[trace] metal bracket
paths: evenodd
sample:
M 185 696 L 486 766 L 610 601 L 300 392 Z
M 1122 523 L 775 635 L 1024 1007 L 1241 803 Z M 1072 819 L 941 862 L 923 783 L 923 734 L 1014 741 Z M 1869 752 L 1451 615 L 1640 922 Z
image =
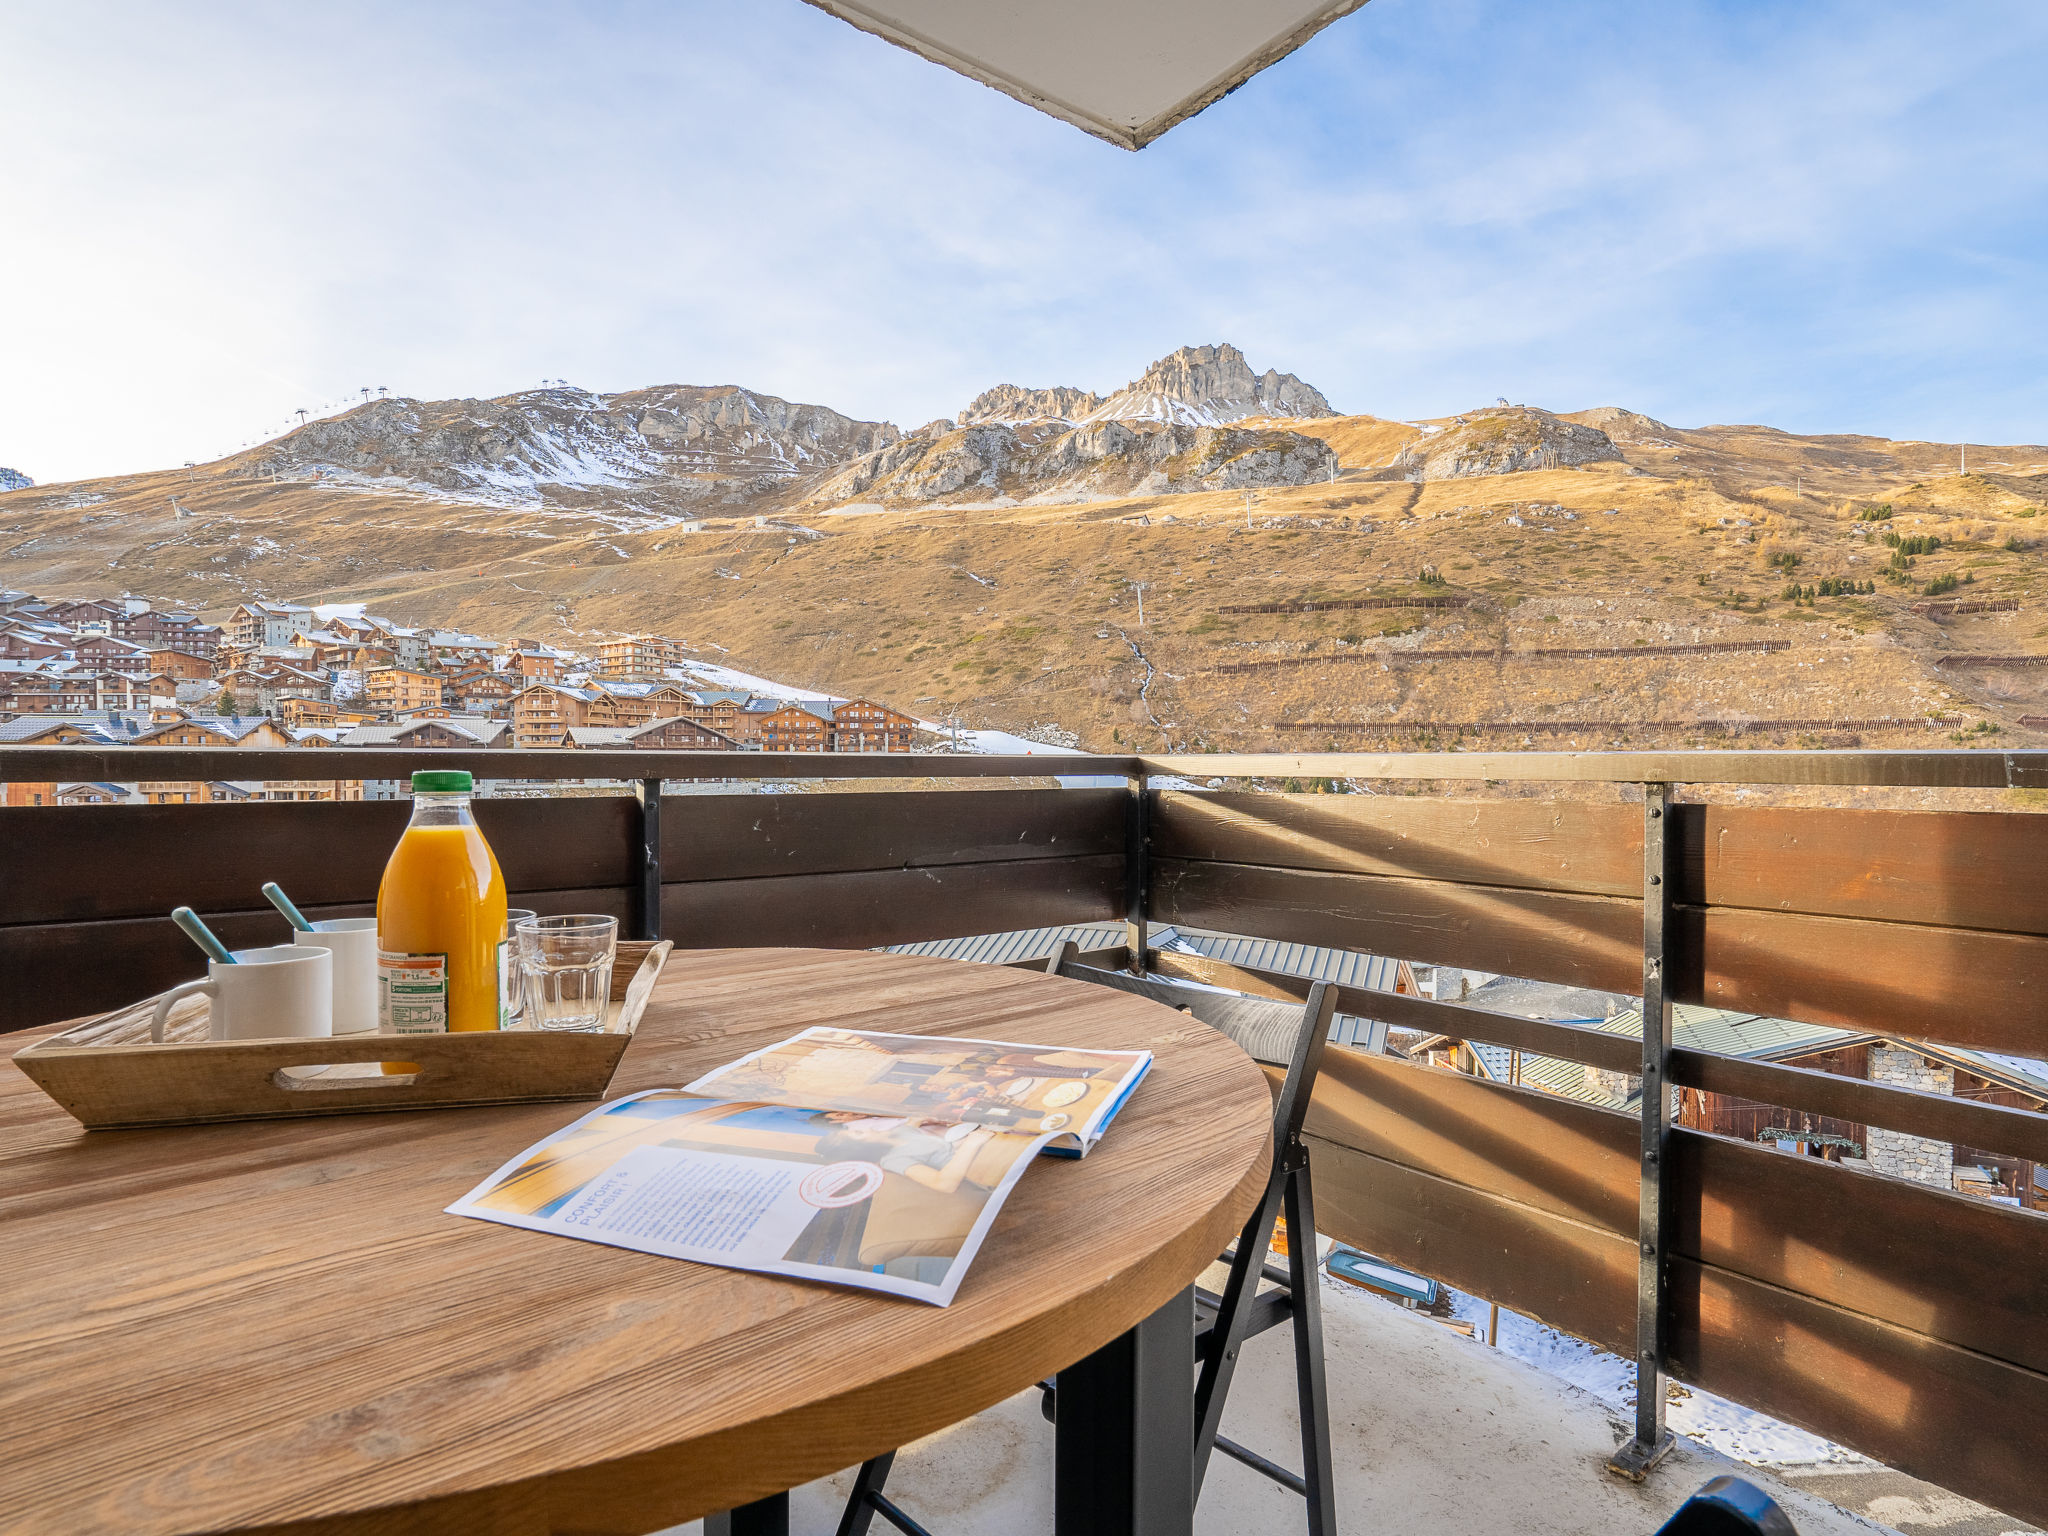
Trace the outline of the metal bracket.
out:
M 1616 1474 L 1639 1482 L 1669 1449 L 1661 1368 L 1667 1354 L 1667 1214 L 1669 1199 L 1670 1108 L 1668 1087 L 1672 1032 L 1669 953 L 1673 902 L 1671 873 L 1670 786 L 1664 783 L 1644 784 L 1643 980 L 1640 1113 L 1641 1117 L 1635 1416 L 1633 1436 L 1606 1464 Z
M 1646 1447 L 1633 1438 L 1623 1443 L 1604 1464 L 1605 1470 L 1630 1482 L 1641 1483 L 1674 1446 L 1674 1436 L 1666 1430 L 1656 1442 Z
M 1125 815 L 1125 925 L 1130 968 L 1138 975 L 1145 975 L 1150 951 L 1149 796 L 1147 775 L 1140 772 L 1128 776 Z
M 659 940 L 662 936 L 662 883 L 660 813 L 662 779 L 637 780 L 636 870 L 635 937 L 645 940 Z

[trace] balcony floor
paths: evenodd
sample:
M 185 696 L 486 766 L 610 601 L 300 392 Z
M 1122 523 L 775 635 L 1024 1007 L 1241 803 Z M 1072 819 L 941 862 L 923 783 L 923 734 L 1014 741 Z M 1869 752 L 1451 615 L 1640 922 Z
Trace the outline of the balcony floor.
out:
M 1435 1321 L 1365 1297 L 1340 1282 L 1324 1280 L 1325 1317 L 1340 1532 L 1403 1530 L 1453 1536 L 1648 1536 L 1689 1493 L 1718 1472 L 1738 1472 L 1777 1496 L 1803 1536 L 1842 1536 L 1882 1529 L 1815 1496 L 1682 1439 L 1645 1486 L 1628 1486 L 1600 1470 L 1622 1433 L 1618 1417 L 1589 1395 L 1510 1356 L 1465 1339 Z M 1050 1529 L 1052 1435 L 1032 1390 L 906 1449 L 892 1472 L 888 1492 L 939 1536 L 1041 1536 Z M 1223 1427 L 1234 1440 L 1297 1468 L 1290 1339 L 1276 1329 L 1246 1346 Z M 1219 1454 L 1213 1463 L 1195 1525 L 1201 1536 L 1303 1531 L 1301 1500 Z M 809 1536 L 832 1532 L 850 1482 L 850 1471 L 800 1489 L 792 1496 L 791 1531 Z M 696 1522 L 673 1534 L 697 1536 Z

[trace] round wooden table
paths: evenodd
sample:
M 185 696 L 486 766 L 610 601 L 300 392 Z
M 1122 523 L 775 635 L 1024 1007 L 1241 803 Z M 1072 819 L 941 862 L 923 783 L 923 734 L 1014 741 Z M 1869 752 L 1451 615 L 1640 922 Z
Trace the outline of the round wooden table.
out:
M 950 1308 L 682 1262 L 444 1215 L 442 1209 L 510 1156 L 583 1112 L 565 1103 L 88 1134 L 14 1070 L 0 1075 L 0 1210 L 8 1273 L 0 1323 L 0 1397 L 10 1441 L 0 1465 L 0 1529 L 55 1533 L 192 1531 L 644 1533 L 824 1476 L 969 1416 L 1123 1338 L 1180 1294 L 1238 1231 L 1267 1178 L 1270 1102 L 1263 1075 L 1232 1043 L 1188 1017 L 1131 995 L 1020 970 L 864 952 L 757 949 L 676 953 L 609 1093 L 679 1084 L 742 1053 L 814 1024 L 1155 1051 L 1155 1068 L 1086 1160 L 1041 1159 L 1020 1181 Z

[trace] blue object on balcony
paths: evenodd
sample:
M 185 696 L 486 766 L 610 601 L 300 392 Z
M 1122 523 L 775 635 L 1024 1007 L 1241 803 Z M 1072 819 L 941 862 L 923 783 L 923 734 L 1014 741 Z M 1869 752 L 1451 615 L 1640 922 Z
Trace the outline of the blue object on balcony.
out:
M 1760 1489 L 1742 1478 L 1725 1475 L 1713 1478 L 1684 1503 L 1660 1529 L 1657 1536 L 1797 1536 L 1796 1528 L 1782 1509 Z
M 1332 1248 L 1326 1267 L 1334 1274 L 1412 1306 L 1429 1307 L 1436 1301 L 1439 1287 L 1435 1280 L 1416 1275 L 1339 1244 Z

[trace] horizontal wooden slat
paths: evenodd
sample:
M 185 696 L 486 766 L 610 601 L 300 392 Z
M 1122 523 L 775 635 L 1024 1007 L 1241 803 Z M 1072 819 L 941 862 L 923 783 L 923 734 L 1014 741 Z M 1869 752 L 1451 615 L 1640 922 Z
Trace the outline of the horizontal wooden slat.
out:
M 205 958 L 165 915 L 92 921 L 0 927 L 0 974 L 9 980 L 0 990 L 0 1033 L 118 1008 L 205 973 Z M 629 919 L 628 893 L 622 886 L 546 891 L 511 891 L 511 903 L 544 913 L 593 912 Z M 202 912 L 201 917 L 230 948 L 241 948 L 289 942 L 290 930 L 282 917 L 267 905 L 261 908 Z M 374 901 L 304 906 L 311 919 L 374 915 Z
M 1681 804 L 1672 808 L 1676 900 L 1689 905 L 1735 907 L 2017 932 L 2048 933 L 2048 817 L 2022 812 L 1931 812 Z M 1155 856 L 1633 897 L 1641 894 L 1641 809 L 1627 804 L 1596 805 L 1529 799 L 1474 800 L 1400 796 L 1165 792 L 1156 794 L 1152 845 Z
M 216 779 L 404 779 L 419 768 L 467 770 L 481 777 L 534 780 L 659 778 L 703 781 L 849 778 L 1033 778 L 1053 776 L 1125 776 L 1140 770 L 1139 757 L 1091 754 L 849 753 L 561 749 L 270 748 L 0 746 L 0 782 Z
M 2028 933 L 2048 933 L 2048 817 L 2022 812 L 1932 812 L 1682 804 L 1674 807 L 1672 831 L 1677 899 L 1687 904 L 1747 908 Z
M 166 914 L 180 904 L 204 913 L 258 907 L 262 883 L 276 879 L 302 907 L 374 900 L 386 861 L 410 817 L 410 802 L 279 802 L 228 804 L 0 809 L 0 923 L 79 921 Z M 477 819 L 512 889 L 554 889 L 627 883 L 635 822 L 633 801 L 617 797 L 476 800 Z
M 1443 880 L 1467 883 L 1627 896 L 1641 894 L 1641 808 L 1534 800 L 1455 800 L 1398 796 L 1165 792 L 1156 794 L 1152 822 L 1152 853 L 1158 857 Z
M 2048 1447 L 2041 1427 L 2048 1422 L 2048 1376 L 1681 1256 L 1671 1262 L 1673 1313 L 1667 1366 L 1676 1378 L 1737 1402 L 1745 1403 L 2023 1520 L 2048 1524 Z M 1943 1313 L 1969 1306 L 1969 1297 L 1928 1278 L 1928 1300 Z
M 1075 963 L 1093 968 L 1112 970 L 1123 969 L 1128 967 L 1130 952 L 1126 947 L 1120 945 L 1109 947 L 1077 951 L 1073 958 Z M 1029 972 L 1043 973 L 1049 953 L 1048 955 L 1000 963 L 1006 967 Z
M 828 948 L 859 948 L 1109 919 L 1121 911 L 1123 864 L 1119 855 L 752 879 L 734 879 L 663 886 L 663 935 L 686 948 L 783 945 Z
M 1775 750 L 1761 751 L 1276 753 L 1200 754 L 1145 754 L 1142 760 L 1147 773 L 1184 775 L 1190 779 L 1324 777 L 1364 780 L 1711 784 L 1792 784 L 2003 788 L 2048 786 L 2048 750 L 1951 750 L 1912 752 Z
M 1642 927 L 1639 903 L 1621 898 L 1161 858 L 1153 862 L 1152 919 L 1247 935 L 1445 963 L 1579 986 L 1633 993 L 1640 984 Z
M 665 880 L 717 880 L 1121 853 L 1126 792 L 1121 789 L 1055 789 L 925 790 L 860 793 L 668 797 L 664 802 L 662 855 Z
M 1626 1356 L 1634 1354 L 1636 1245 L 1629 1237 L 1451 1180 L 1440 1178 L 1311 1133 L 1308 1137 L 1319 1230 L 1364 1251 L 1492 1301 Z
M 1681 907 L 1676 912 L 1672 983 L 1678 1001 L 2032 1057 L 2048 1055 L 2048 938 L 1990 931 L 1862 921 L 1791 913 Z
M 2048 1165 L 2048 1115 L 1995 1104 L 1912 1090 L 1789 1065 L 1755 1061 L 1685 1048 L 1673 1049 L 1669 1078 L 1672 1083 L 1932 1138 L 1986 1151 L 2006 1153 Z
M 1418 997 L 1375 994 L 1374 1016 L 1394 1025 L 1466 1041 L 1475 1041 L 1593 1065 L 1608 1070 L 1635 1073 L 1640 1070 L 1641 1045 L 1638 1037 L 1619 1035 L 1595 1028 L 1527 1018 Z

